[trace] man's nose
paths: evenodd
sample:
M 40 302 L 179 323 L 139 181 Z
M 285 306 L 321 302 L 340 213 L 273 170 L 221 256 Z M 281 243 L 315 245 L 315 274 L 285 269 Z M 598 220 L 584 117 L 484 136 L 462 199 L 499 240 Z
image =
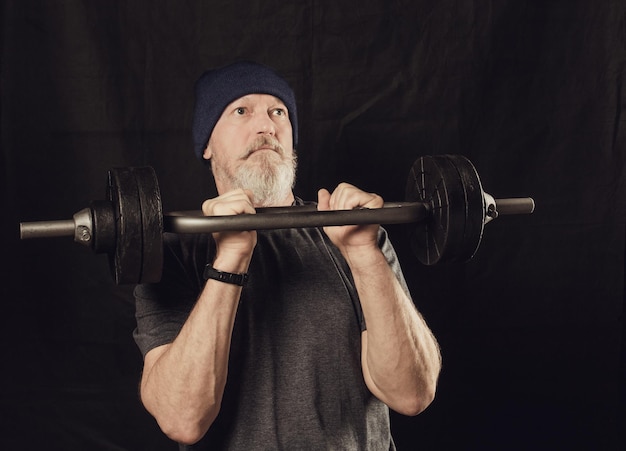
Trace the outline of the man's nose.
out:
M 270 116 L 266 114 L 262 114 L 259 118 L 257 126 L 258 128 L 257 134 L 267 134 L 273 136 L 275 135 L 275 125 Z

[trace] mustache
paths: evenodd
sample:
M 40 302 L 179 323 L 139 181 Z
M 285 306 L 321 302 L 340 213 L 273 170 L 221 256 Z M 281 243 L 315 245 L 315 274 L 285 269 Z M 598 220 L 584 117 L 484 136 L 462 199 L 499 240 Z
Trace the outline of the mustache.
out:
M 243 160 L 247 158 L 253 153 L 258 150 L 262 148 L 270 148 L 277 153 L 283 157 L 286 153 L 284 148 L 277 139 L 269 136 L 264 135 L 258 137 L 252 144 L 247 147 L 245 152 L 243 156 Z

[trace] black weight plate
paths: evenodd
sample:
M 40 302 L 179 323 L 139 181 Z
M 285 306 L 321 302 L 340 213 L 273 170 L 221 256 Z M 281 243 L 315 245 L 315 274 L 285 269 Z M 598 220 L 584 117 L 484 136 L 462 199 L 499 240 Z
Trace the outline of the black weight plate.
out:
M 92 246 L 95 253 L 105 253 L 109 254 L 114 251 L 116 244 L 116 226 L 114 213 L 112 203 L 107 200 L 93 200 L 90 206 L 92 217 L 92 223 L 93 235 Z
M 485 221 L 485 204 L 483 191 L 479 176 L 473 164 L 465 157 L 461 155 L 448 155 L 448 157 L 455 166 L 460 176 L 465 193 L 466 217 L 464 235 L 461 248 L 459 248 L 457 259 L 460 261 L 468 261 L 474 256 L 480 244 L 483 233 Z
M 429 207 L 431 212 L 429 218 L 414 225 L 411 230 L 410 239 L 413 252 L 422 264 L 429 265 L 457 260 L 459 250 L 463 248 L 463 244 L 466 218 L 466 204 L 465 193 L 460 175 L 454 164 L 446 155 L 441 156 L 425 156 L 418 159 L 412 166 L 407 183 L 405 195 L 406 200 L 410 202 L 418 201 L 426 203 Z
M 130 168 L 114 168 L 109 171 L 108 184 L 108 198 L 112 203 L 116 227 L 116 239 L 115 248 L 109 255 L 111 270 L 117 284 L 136 283 L 141 279 L 143 243 L 142 238 L 142 227 L 141 208 L 136 178 Z
M 163 244 L 162 240 L 163 226 L 163 215 L 161 197 L 156 174 L 152 167 L 141 167 L 132 169 L 135 177 L 139 196 L 139 202 L 141 214 L 142 244 L 142 262 L 139 283 L 154 283 L 159 281 L 161 277 L 163 262 Z

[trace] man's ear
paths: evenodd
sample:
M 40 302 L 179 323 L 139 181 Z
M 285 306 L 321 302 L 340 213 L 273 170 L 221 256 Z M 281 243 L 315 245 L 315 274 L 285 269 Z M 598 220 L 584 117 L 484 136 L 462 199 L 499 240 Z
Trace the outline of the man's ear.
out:
M 212 156 L 212 152 L 210 149 L 210 145 L 208 142 L 207 145 L 203 153 L 203 158 L 206 160 L 210 160 Z

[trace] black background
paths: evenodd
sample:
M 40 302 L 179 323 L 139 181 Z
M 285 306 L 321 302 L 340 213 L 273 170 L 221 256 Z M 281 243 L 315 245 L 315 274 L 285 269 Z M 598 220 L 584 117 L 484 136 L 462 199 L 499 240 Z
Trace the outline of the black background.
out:
M 105 195 L 106 172 L 110 167 L 152 165 L 158 173 L 165 210 L 198 209 L 201 201 L 214 193 L 209 173 L 193 156 L 190 132 L 193 84 L 203 70 L 245 57 L 273 66 L 288 79 L 297 94 L 300 129 L 298 195 L 311 200 L 318 189 L 346 180 L 390 200 L 402 200 L 408 169 L 419 155 L 458 153 L 468 156 L 478 169 L 485 190 L 497 197 L 533 196 L 538 206 L 532 216 L 500 218 L 487 226 L 479 252 L 470 263 L 424 268 L 410 254 L 402 226 L 389 227 L 416 303 L 440 340 L 444 361 L 438 395 L 428 410 L 413 419 L 393 415 L 394 432 L 399 450 L 624 449 L 624 353 L 625 123 L 626 6 L 623 1 L 420 0 L 180 1 L 25 1 L 2 1 L 1 106 L 2 188 L 2 308 L 0 330 L 0 448 L 31 450 L 175 450 L 140 404 L 136 395 L 142 359 L 132 340 L 134 306 L 129 286 L 114 286 L 105 257 L 64 239 L 19 241 L 19 221 L 65 219 Z

